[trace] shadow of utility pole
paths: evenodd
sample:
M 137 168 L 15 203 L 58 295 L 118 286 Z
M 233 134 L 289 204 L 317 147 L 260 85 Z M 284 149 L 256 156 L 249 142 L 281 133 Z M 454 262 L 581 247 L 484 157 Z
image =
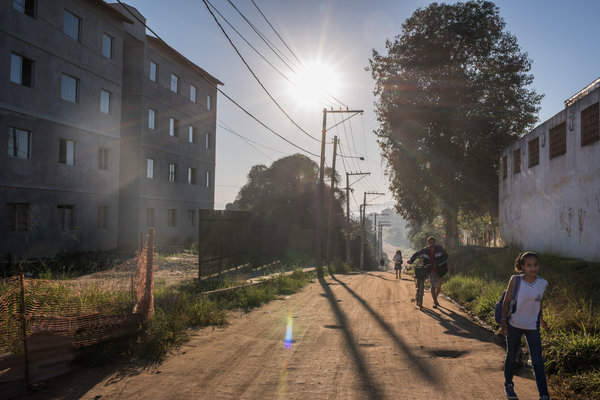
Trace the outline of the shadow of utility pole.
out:
M 335 315 L 343 333 L 352 357 L 361 377 L 361 379 L 364 385 L 364 389 L 369 399 L 379 400 L 383 400 L 384 396 L 381 390 L 373 379 L 366 366 L 364 359 L 359 351 L 359 347 L 350 330 L 348 321 L 346 316 L 341 309 L 331 289 L 323 277 L 319 277 L 319 281 L 325 292 L 326 296 Z
M 361 297 L 358 295 L 343 282 L 338 279 L 332 274 L 332 279 L 334 280 L 347 290 L 352 296 L 356 298 L 359 302 L 372 316 L 383 329 L 391 336 L 394 341 L 403 352 L 408 355 L 409 358 L 420 374 L 431 383 L 436 386 L 440 387 L 440 382 L 435 379 L 435 375 L 430 366 L 426 364 L 423 360 L 415 355 L 404 341 L 399 337 L 391 326 Z

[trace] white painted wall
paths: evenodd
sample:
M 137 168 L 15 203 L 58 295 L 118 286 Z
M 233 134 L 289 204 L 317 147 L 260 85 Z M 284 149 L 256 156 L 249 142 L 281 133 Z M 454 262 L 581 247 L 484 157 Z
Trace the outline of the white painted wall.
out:
M 581 111 L 598 102 L 600 97 L 600 87 L 538 126 L 503 152 L 503 156 L 507 156 L 508 178 L 503 179 L 501 170 L 499 189 L 499 228 L 504 241 L 527 250 L 585 259 L 591 261 L 600 261 L 600 141 L 581 147 Z M 567 121 L 567 154 L 549 160 L 549 129 Z M 535 167 L 528 168 L 528 143 L 537 136 L 540 138 L 540 163 Z M 516 148 L 521 150 L 521 172 L 513 174 L 513 152 Z

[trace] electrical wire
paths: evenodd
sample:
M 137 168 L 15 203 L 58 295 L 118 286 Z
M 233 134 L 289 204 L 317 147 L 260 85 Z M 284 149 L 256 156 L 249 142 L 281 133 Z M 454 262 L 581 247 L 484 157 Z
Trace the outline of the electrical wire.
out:
M 242 55 L 210 8 L 215 6 L 209 7 L 210 1 L 208 0 L 202 0 L 211 15 L 239 57 L 263 90 L 267 95 L 279 109 L 292 123 L 295 126 L 308 137 L 320 143 L 320 140 L 311 135 L 299 125 L 296 122 L 283 108 L 275 99 L 261 81 Z
M 206 81 L 211 86 L 240 109 L 247 115 L 253 119 L 270 132 L 272 133 L 289 144 L 305 153 L 319 158 L 320 156 L 292 142 L 275 131 L 247 110 L 235 100 L 221 89 L 210 79 L 206 76 L 204 72 L 198 69 L 198 67 L 186 58 L 182 56 L 194 71 Z M 164 40 L 157 34 L 144 22 L 127 7 L 121 0 L 116 0 L 120 5 L 140 23 L 147 29 L 162 43 L 166 46 L 168 46 Z

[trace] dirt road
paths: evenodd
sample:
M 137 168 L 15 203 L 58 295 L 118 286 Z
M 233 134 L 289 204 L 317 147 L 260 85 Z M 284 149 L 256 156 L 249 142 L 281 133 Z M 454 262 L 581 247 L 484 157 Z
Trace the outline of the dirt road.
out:
M 477 326 L 451 303 L 441 299 L 442 308 L 431 309 L 432 301 L 426 292 L 424 311 L 419 311 L 412 301 L 414 283 L 406 278 L 397 281 L 392 272 L 369 272 L 337 276 L 314 282 L 299 293 L 266 305 L 250 313 L 237 316 L 227 328 L 199 330 L 188 343 L 159 366 L 136 371 L 111 368 L 82 370 L 60 378 L 27 397 L 34 399 L 257 399 L 503 399 L 502 348 L 495 344 L 492 334 Z M 521 399 L 537 399 L 534 381 L 530 378 L 515 377 L 515 385 Z M 284 340 L 290 325 L 293 339 L 290 348 L 286 348 Z

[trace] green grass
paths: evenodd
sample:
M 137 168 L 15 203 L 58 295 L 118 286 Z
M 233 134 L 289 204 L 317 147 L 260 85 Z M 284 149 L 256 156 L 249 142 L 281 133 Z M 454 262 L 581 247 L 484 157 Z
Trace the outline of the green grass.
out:
M 600 314 L 598 308 L 600 297 L 600 264 L 550 255 L 541 255 L 540 276 L 549 281 L 549 287 L 544 296 L 544 318 L 548 323 L 550 329 L 542 331 L 547 371 L 554 390 L 563 397 L 580 399 L 600 398 Z M 506 286 L 511 275 L 515 273 L 513 269 L 514 260 L 520 251 L 512 248 L 500 249 L 493 249 L 465 247 L 451 253 L 449 259 L 457 272 L 449 278 L 442 288 L 443 293 L 462 304 L 469 311 L 493 327 L 497 327 L 493 317 L 495 303 Z
M 228 280 L 221 284 L 211 283 L 194 284 L 190 282 L 171 286 L 157 286 L 154 293 L 155 305 L 155 316 L 147 325 L 141 334 L 133 337 L 110 341 L 86 348 L 79 359 L 89 365 L 100 365 L 118 360 L 131 360 L 160 361 L 164 356 L 187 340 L 191 328 L 210 326 L 224 326 L 228 324 L 227 311 L 236 309 L 248 311 L 283 295 L 288 295 L 296 292 L 314 279 L 314 273 L 296 270 L 289 274 L 280 273 L 256 286 L 248 286 L 206 297 L 205 292 L 216 288 L 229 287 L 240 281 Z

